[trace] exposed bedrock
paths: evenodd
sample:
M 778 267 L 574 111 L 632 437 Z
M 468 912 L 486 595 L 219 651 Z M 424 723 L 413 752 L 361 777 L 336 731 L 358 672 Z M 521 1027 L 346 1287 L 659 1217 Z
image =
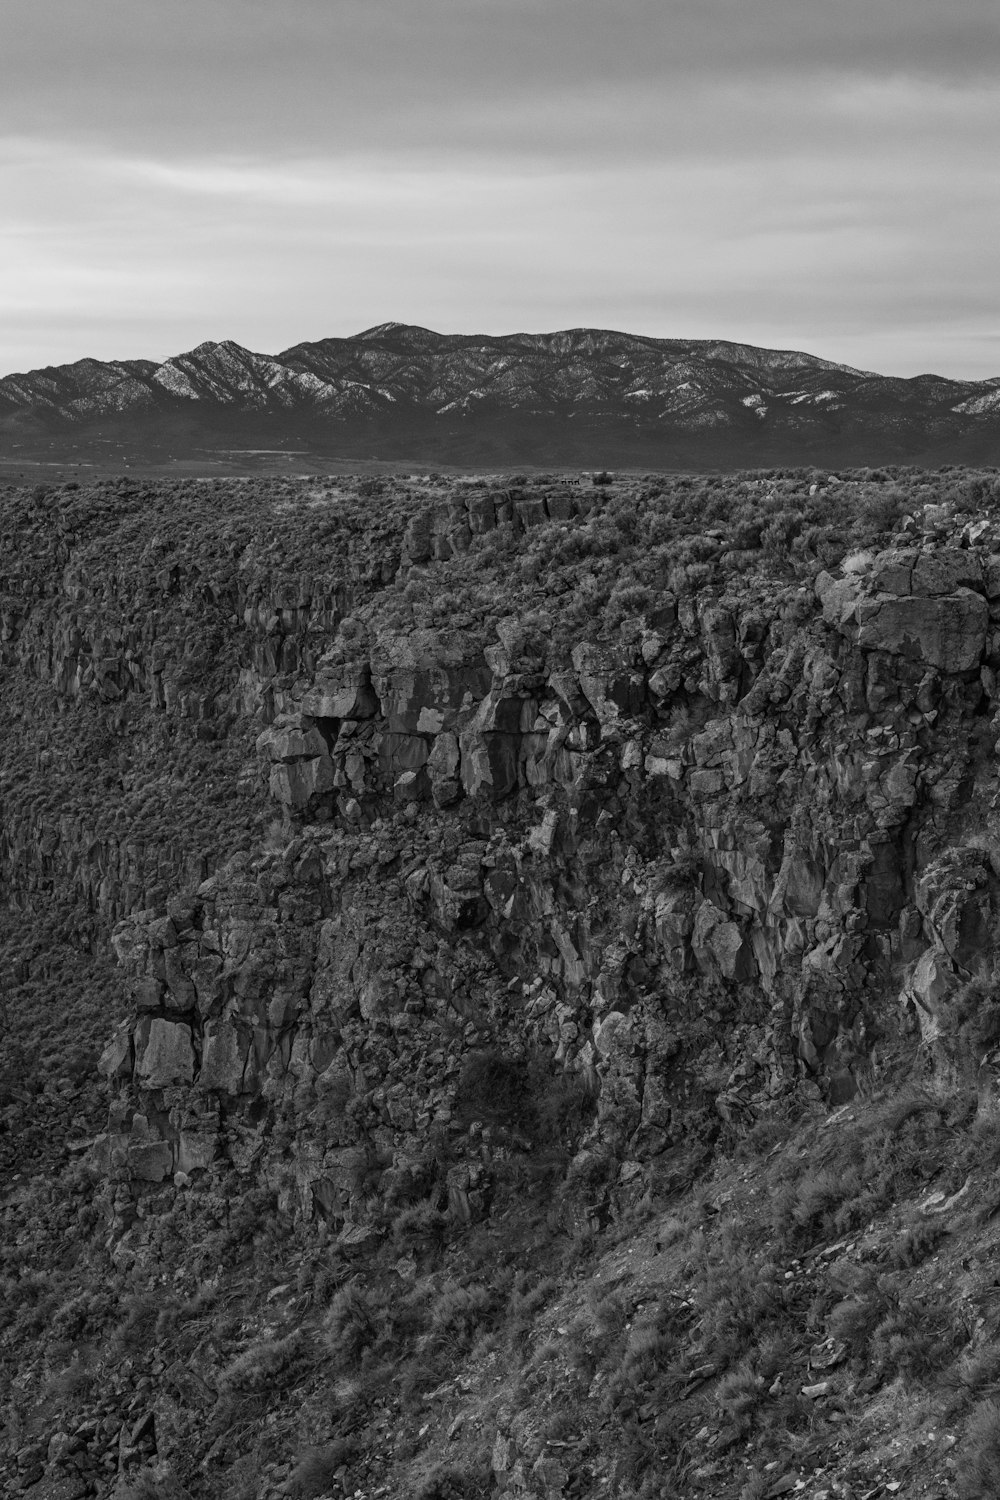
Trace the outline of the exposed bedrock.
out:
M 922 662 L 948 673 L 967 672 L 980 666 L 990 622 L 989 604 L 984 595 L 987 585 L 994 586 L 992 573 L 985 578 L 983 563 L 976 554 L 960 549 L 942 548 L 932 552 L 901 550 L 880 554 L 867 574 L 835 580 L 823 573 L 816 584 L 826 618 L 863 647 Z
M 329 1219 L 349 1242 L 369 1231 L 372 1209 L 437 1188 L 464 1219 L 484 1210 L 496 1153 L 519 1148 L 469 1091 L 469 1058 L 517 1059 L 583 1099 L 569 1181 L 600 1156 L 621 1188 L 642 1183 L 680 1148 L 765 1113 L 796 1088 L 838 1104 L 903 1040 L 924 1037 L 931 1067 L 941 1005 L 994 959 L 1000 849 L 995 752 L 1000 603 L 994 559 L 984 552 L 943 547 L 861 555 L 842 576 L 712 596 L 662 597 L 655 629 L 639 625 L 611 641 L 582 641 L 556 660 L 525 641 L 517 620 L 499 619 L 485 642 L 474 631 L 382 629 L 373 605 L 363 653 L 331 630 L 310 671 L 259 679 L 257 757 L 276 815 L 269 847 L 242 852 L 164 905 L 132 911 L 114 939 L 134 1008 L 100 1063 L 114 1090 L 111 1123 L 93 1155 L 108 1173 L 150 1183 L 226 1161 L 273 1184 L 290 1210 Z M 418 526 L 405 545 L 420 558 L 432 544 Z

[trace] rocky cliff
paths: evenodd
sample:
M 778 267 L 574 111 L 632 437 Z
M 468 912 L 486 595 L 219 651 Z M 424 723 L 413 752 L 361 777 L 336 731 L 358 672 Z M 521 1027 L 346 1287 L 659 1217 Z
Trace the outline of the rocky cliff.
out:
M 282 821 L 284 847 L 228 862 L 172 912 L 144 911 L 117 929 L 113 943 L 138 1007 L 101 1064 L 137 1088 L 139 1145 L 120 1132 L 107 1137 L 109 1161 L 132 1151 L 154 1181 L 212 1160 L 226 1137 L 205 1136 L 206 1105 L 243 1137 L 240 1157 L 266 1160 L 272 1110 L 291 1119 L 331 1087 L 347 1117 L 323 1142 L 295 1137 L 280 1172 L 299 1209 L 347 1222 L 365 1203 L 344 1190 L 362 1146 L 389 1177 L 421 1170 L 421 1129 L 453 1122 L 462 1054 L 487 1046 L 519 1058 L 538 1048 L 594 1098 L 593 1141 L 636 1167 L 716 1122 L 746 1118 L 804 1079 L 835 1103 L 849 1099 L 880 1051 L 920 1015 L 986 950 L 991 927 L 988 794 L 992 707 L 1000 623 L 1000 561 L 992 560 L 990 528 L 965 548 L 923 536 L 915 522 L 895 546 L 849 558 L 850 571 L 771 583 L 766 603 L 745 584 L 654 598 L 655 627 L 635 616 L 612 636 L 568 644 L 552 659 L 545 639 L 526 640 L 520 615 L 461 620 L 444 578 L 435 602 L 442 626 L 384 622 L 375 600 L 358 617 L 365 649 L 336 635 L 308 675 L 244 670 L 242 692 L 257 699 L 259 773 Z M 465 546 L 496 527 L 496 500 L 487 491 L 409 522 L 393 587 L 430 567 L 430 541 L 441 518 Z M 586 528 L 581 503 L 568 492 L 517 505 L 539 527 Z M 514 505 L 502 499 L 500 525 L 513 529 Z M 886 999 L 902 987 L 911 1007 Z
M 87 1255 L 125 1286 L 217 1278 L 254 1233 L 245 1223 L 222 1247 L 212 1226 L 241 1223 L 242 1204 L 291 1236 L 302 1265 L 319 1245 L 344 1277 L 412 1276 L 435 1236 L 454 1244 L 544 1212 L 548 1235 L 595 1236 L 671 1199 L 753 1130 L 859 1101 L 901 1070 L 938 1091 L 956 1086 L 955 1003 L 993 975 L 1000 880 L 995 744 L 1000 662 L 1000 489 L 994 475 L 781 472 L 705 482 L 543 476 L 531 483 L 127 486 L 7 493 L 1 604 L 5 733 L 0 841 L 6 980 L 8 1231 L 39 1162 L 71 1173 Z M 230 1391 L 205 1347 L 141 1406 L 153 1414 L 86 1483 L 124 1485 L 153 1454 L 210 1489 L 239 1455 L 212 1430 L 190 1381 Z M 592 1493 L 568 1477 L 512 1480 L 519 1444 L 505 1436 L 493 1483 L 536 1494 Z M 288 1468 L 272 1453 L 258 1492 L 269 1495 Z M 993 1075 L 985 1062 L 976 1083 L 988 1112 Z

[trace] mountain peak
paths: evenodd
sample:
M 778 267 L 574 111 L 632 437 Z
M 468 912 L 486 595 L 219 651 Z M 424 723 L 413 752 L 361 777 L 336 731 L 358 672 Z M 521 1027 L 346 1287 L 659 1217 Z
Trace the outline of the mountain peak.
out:
M 408 329 L 414 326 L 405 324 L 399 321 L 390 320 L 381 324 L 373 326 L 362 331 L 356 335 L 356 339 L 367 341 L 381 337 L 389 333 L 394 333 Z
M 357 342 L 363 344 L 385 344 L 394 348 L 424 350 L 452 342 L 450 337 L 418 325 L 411 325 L 396 321 L 390 321 L 367 329 L 355 336 Z
M 207 340 L 203 341 L 192 349 L 171 358 L 176 359 L 195 359 L 204 360 L 213 358 L 223 354 L 245 358 L 270 358 L 270 356 L 261 356 L 248 349 L 232 339 L 226 339 L 221 341 Z
M 302 343 L 273 355 L 253 351 L 230 339 L 205 341 L 160 363 L 84 361 L 0 379 L 0 423 L 72 424 L 75 434 L 88 421 L 129 424 L 135 443 L 144 445 L 158 425 L 168 431 L 182 407 L 197 450 L 235 423 L 256 439 L 267 428 L 269 444 L 291 438 L 344 454 L 355 443 L 366 457 L 425 454 L 440 462 L 520 462 L 731 467 L 810 462 L 828 465 L 901 461 L 993 462 L 1000 458 L 1000 410 L 994 382 L 961 382 L 927 375 L 913 380 L 881 376 L 800 351 L 771 349 L 719 339 L 666 339 L 607 329 L 579 327 L 540 333 L 448 334 L 391 319 L 352 336 Z

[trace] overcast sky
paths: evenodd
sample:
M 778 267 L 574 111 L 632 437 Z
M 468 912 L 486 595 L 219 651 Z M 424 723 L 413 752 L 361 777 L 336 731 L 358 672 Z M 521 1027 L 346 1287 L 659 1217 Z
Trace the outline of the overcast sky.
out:
M 165 357 L 209 338 L 231 338 L 263 352 L 396 319 L 450 332 L 544 331 L 583 324 L 667 336 L 724 338 L 802 350 L 896 374 L 1000 375 L 1000 6 L 988 0 L 0 0 L 0 374 L 84 357 Z

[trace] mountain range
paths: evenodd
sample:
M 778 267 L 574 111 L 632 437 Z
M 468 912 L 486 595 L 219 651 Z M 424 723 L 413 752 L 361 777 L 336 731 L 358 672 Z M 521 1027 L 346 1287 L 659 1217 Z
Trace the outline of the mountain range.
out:
M 724 341 L 652 338 L 605 330 L 575 329 L 546 334 L 448 335 L 391 321 L 350 337 L 299 343 L 275 355 L 256 353 L 230 340 L 210 342 L 165 360 L 80 361 L 0 378 L 0 459 L 67 463 L 116 453 L 140 462 L 165 463 L 212 453 L 215 459 L 289 449 L 314 458 L 335 455 L 454 464 L 554 463 L 727 467 L 773 463 L 1000 462 L 1000 378 L 962 382 L 930 374 L 909 378 L 883 376 L 806 354 Z

